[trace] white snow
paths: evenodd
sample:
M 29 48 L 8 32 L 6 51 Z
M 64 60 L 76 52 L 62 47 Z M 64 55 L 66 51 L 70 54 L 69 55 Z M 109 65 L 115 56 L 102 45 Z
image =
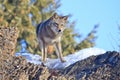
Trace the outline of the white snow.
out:
M 93 55 L 97 55 L 105 53 L 106 51 L 102 49 L 98 48 L 88 48 L 81 50 L 73 54 L 69 54 L 69 55 L 64 57 L 64 59 L 67 61 L 63 63 L 59 60 L 61 59 L 53 59 L 47 58 L 47 60 L 45 64 L 47 67 L 54 69 L 62 69 L 76 62 L 84 59 Z M 27 52 L 23 53 L 24 52 L 20 53 L 22 52 L 18 52 L 17 51 L 16 56 L 20 56 L 18 55 L 23 56 L 28 60 L 26 61 L 36 64 L 41 64 L 41 56 L 32 54 L 30 53 L 25 53 Z

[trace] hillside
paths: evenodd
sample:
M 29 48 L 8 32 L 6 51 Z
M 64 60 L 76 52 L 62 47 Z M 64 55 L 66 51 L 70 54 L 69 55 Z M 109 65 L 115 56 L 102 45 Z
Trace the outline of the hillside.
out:
M 77 62 L 69 66 L 62 70 L 50 69 L 44 65 L 36 65 L 32 63 L 27 62 L 25 58 L 21 57 L 9 56 L 5 56 L 7 57 L 3 59 L 3 56 L 0 56 L 1 67 L 0 72 L 0 80 L 55 80 L 53 79 L 60 80 L 120 80 L 120 53 L 114 51 L 112 52 L 109 51 L 104 54 L 99 55 L 95 56 L 91 56 L 83 60 Z
M 67 76 L 71 76 L 75 78 L 75 80 L 120 80 L 120 53 L 114 51 L 112 52 L 109 51 L 104 54 L 100 54 L 102 55 L 88 57 L 88 58 L 81 61 L 79 61 L 69 66 L 62 71 L 62 74 Z

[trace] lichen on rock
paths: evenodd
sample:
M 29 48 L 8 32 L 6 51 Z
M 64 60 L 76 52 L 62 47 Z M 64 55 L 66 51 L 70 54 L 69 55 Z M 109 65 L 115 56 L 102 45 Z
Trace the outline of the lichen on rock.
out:
M 2 53 L 7 54 L 14 55 L 16 46 L 17 40 L 19 33 L 18 29 L 16 28 L 18 27 L 8 27 L 0 26 L 0 48 Z

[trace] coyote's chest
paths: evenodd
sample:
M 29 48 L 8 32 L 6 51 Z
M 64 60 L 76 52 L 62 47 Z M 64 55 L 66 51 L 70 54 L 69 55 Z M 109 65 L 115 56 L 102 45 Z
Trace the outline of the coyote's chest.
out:
M 61 36 L 58 37 L 53 39 L 52 39 L 48 37 L 44 37 L 44 41 L 49 45 L 53 44 L 61 40 Z

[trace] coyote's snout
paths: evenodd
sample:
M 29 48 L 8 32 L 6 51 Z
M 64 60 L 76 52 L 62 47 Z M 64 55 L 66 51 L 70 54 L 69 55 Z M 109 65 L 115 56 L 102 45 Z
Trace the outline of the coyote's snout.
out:
M 61 40 L 62 34 L 65 28 L 65 25 L 67 21 L 68 16 L 60 16 L 56 13 L 54 13 L 54 15 L 47 20 L 43 22 L 42 22 L 37 26 L 36 31 L 37 39 L 39 43 L 39 46 L 41 50 L 42 54 L 42 61 L 45 62 L 47 57 L 47 49 L 49 45 L 54 45 L 57 55 L 63 63 L 65 60 L 63 58 L 61 44 Z

